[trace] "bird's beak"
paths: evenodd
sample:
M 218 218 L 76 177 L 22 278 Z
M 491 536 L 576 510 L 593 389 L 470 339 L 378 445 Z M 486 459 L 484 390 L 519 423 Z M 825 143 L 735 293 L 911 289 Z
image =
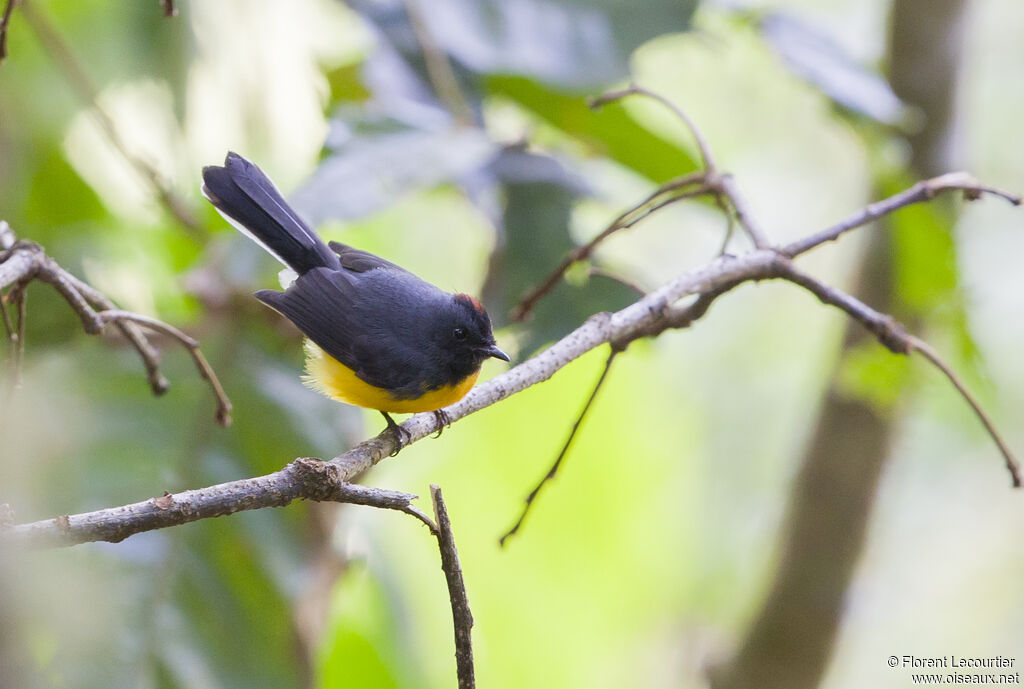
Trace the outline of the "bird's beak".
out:
M 482 349 L 482 352 L 486 354 L 490 357 L 497 358 L 510 363 L 510 357 L 497 347 L 496 345 L 492 344 Z

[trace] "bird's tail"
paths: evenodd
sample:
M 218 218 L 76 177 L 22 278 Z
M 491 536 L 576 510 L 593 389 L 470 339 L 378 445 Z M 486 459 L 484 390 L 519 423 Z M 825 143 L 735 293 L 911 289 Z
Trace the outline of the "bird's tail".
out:
M 285 201 L 268 177 L 253 163 L 234 153 L 228 153 L 223 166 L 208 166 L 203 169 L 203 194 L 232 225 L 258 243 L 284 264 L 301 275 L 317 267 L 340 267 L 339 259 Z

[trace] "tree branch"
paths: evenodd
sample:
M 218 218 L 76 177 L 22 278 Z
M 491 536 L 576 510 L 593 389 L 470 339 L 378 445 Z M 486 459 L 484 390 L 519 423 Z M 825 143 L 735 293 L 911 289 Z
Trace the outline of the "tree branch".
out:
M 909 205 L 931 200 L 937 196 L 950 191 L 959 190 L 963 191 L 966 200 L 976 200 L 984 194 L 989 194 L 1001 197 L 1017 207 L 1022 203 L 1021 197 L 995 188 L 982 185 L 969 174 L 965 172 L 953 172 L 918 182 L 908 189 L 883 200 L 871 204 L 832 226 L 809 236 L 791 243 L 778 250 L 786 256 L 794 257 L 804 253 L 824 243 L 836 240 L 849 231 L 870 223 L 879 218 Z
M 297 499 L 358 504 L 407 512 L 422 520 L 426 516 L 417 510 L 410 511 L 410 502 L 418 496 L 410 494 L 347 483 L 339 466 L 311 458 L 298 458 L 280 471 L 259 477 L 229 482 L 201 489 L 163 495 L 125 506 L 6 527 L 2 532 L 5 540 L 12 544 L 35 548 L 66 546 L 92 541 L 118 542 L 133 534 L 256 508 L 284 506 Z M 428 517 L 424 523 L 433 527 Z
M 696 171 L 673 179 L 660 186 L 639 202 L 620 214 L 601 232 L 585 244 L 574 247 L 548 277 L 524 296 L 513 310 L 511 316 L 513 321 L 519 322 L 525 320 L 539 301 L 551 291 L 573 264 L 588 259 L 599 244 L 618 231 L 632 227 L 652 213 L 673 203 L 702 195 L 717 193 L 717 188 L 708 181 L 709 177 L 706 172 Z
M 0 254 L 0 290 L 10 288 L 3 298 L 15 303 L 18 308 L 17 333 L 11 331 L 6 309 L 4 315 L 12 350 L 11 365 L 15 379 L 20 368 L 21 352 L 24 345 L 24 289 L 32 280 L 40 280 L 53 286 L 78 315 L 87 334 L 99 334 L 106 324 L 113 322 L 140 355 L 147 372 L 147 379 L 155 395 L 163 394 L 168 389 L 168 383 L 159 370 L 158 353 L 139 328 L 139 324 L 168 336 L 187 348 L 202 378 L 207 381 L 217 402 L 215 417 L 218 424 L 226 426 L 231 423 L 231 403 L 217 377 L 199 348 L 197 341 L 174 327 L 155 319 L 114 308 L 114 304 L 104 295 L 66 271 L 46 255 L 42 247 L 32 242 L 16 241 Z M 0 230 L 13 235 L 6 223 L 0 221 Z M 98 313 L 93 307 L 104 309 Z
M 1021 488 L 1022 480 L 1019 465 L 1012 452 L 976 399 L 950 367 L 928 343 L 907 332 L 903 326 L 890 316 L 878 312 L 849 294 L 827 285 L 800 271 L 787 261 L 780 263 L 780 277 L 803 287 L 814 294 L 824 303 L 841 309 L 869 330 L 879 342 L 896 354 L 908 354 L 917 351 L 944 374 L 975 413 L 1002 454 L 1014 488 Z
M 432 483 L 430 488 L 437 525 L 436 534 L 440 553 L 442 569 L 445 574 L 453 616 L 458 682 L 459 689 L 475 689 L 475 677 L 471 633 L 474 622 L 469 605 L 468 598 L 449 517 L 440 488 Z

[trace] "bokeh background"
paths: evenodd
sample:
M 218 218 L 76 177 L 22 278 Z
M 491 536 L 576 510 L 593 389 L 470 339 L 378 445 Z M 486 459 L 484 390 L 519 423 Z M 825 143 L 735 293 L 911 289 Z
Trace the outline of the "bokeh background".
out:
M 115 338 L 86 337 L 67 306 L 44 285 L 30 288 L 25 380 L 1 410 L 0 498 L 21 522 L 122 504 L 159 494 L 277 470 L 296 456 L 332 457 L 380 428 L 379 415 L 335 404 L 302 387 L 299 335 L 248 294 L 276 283 L 275 263 L 228 227 L 199 196 L 200 169 L 233 149 L 259 163 L 324 235 L 381 254 L 445 288 L 485 295 L 502 345 L 525 357 L 596 311 L 620 308 L 633 294 L 613 281 L 574 271 L 526 326 L 508 326 L 507 310 L 523 290 L 657 183 L 695 168 L 693 144 L 678 122 L 655 104 L 634 100 L 592 114 L 584 99 L 634 80 L 684 106 L 777 242 L 797 238 L 925 175 L 963 167 L 991 185 L 1024 191 L 1020 124 L 1024 103 L 1024 7 L 1014 0 L 713 2 L 533 0 L 182 1 L 170 20 L 152 3 L 21 1 L 11 19 L 8 56 L 0 65 L 0 218 L 128 309 L 160 317 L 197 336 L 236 406 L 232 427 L 215 427 L 212 400 L 182 351 L 162 343 L 169 394 L 153 398 L 134 354 Z M 480 687 L 704 687 L 781 686 L 910 687 L 910 671 L 886 666 L 888 656 L 998 655 L 1024 663 L 1024 503 L 974 416 L 934 369 L 844 337 L 845 319 L 789 284 L 744 286 L 721 300 L 693 329 L 634 344 L 617 362 L 558 478 L 542 495 L 523 531 L 501 550 L 496 543 L 559 448 L 605 359 L 594 351 L 548 381 L 456 424 L 441 439 L 417 443 L 363 477 L 368 484 L 427 495 L 430 482 L 445 489 L 470 594 Z M 296 504 L 135 536 L 125 542 L 3 557 L 0 684 L 14 687 L 447 687 L 455 684 L 450 609 L 433 539 L 408 516 L 356 507 Z M 917 208 L 806 257 L 802 265 L 827 281 L 865 294 L 925 334 L 962 371 L 1014 448 L 1024 452 L 1022 214 L 999 200 Z M 649 289 L 718 253 L 726 223 L 712 205 L 675 205 L 606 243 L 595 258 L 601 268 Z M 129 156 L 145 161 L 178 202 L 173 214 Z M 436 72 L 438 56 L 453 66 L 454 86 Z

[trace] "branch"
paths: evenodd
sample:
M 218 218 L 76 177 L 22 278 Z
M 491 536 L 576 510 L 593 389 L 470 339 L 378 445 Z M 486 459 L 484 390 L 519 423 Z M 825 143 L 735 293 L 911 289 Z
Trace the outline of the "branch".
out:
M 761 230 L 728 175 L 706 171 L 673 179 L 618 217 L 601 235 L 606 236 L 681 198 L 706 193 L 729 199 L 741 225 L 746 228 L 756 248 L 740 256 L 722 254 L 702 267 L 687 271 L 618 312 L 596 314 L 548 349 L 471 390 L 462 400 L 442 410 L 412 415 L 397 434 L 387 430 L 325 463 L 337 469 L 336 482 L 346 483 L 366 471 L 382 459 L 456 421 L 553 376 L 557 371 L 592 349 L 606 343 L 623 350 L 635 339 L 656 336 L 670 328 L 685 328 L 704 315 L 715 299 L 744 282 L 777 278 L 786 279 L 814 292 L 824 303 L 838 307 L 870 329 L 892 351 L 905 354 L 917 349 L 943 371 L 976 411 L 1002 451 L 1016 486 L 1020 481 L 1016 463 L 973 397 L 927 345 L 910 335 L 891 318 L 795 269 L 789 258 L 862 224 L 871 218 L 916 200 L 918 194 L 933 195 L 948 188 L 962 188 L 970 199 L 985 193 L 997 194 L 1017 203 L 1017 197 L 978 184 L 966 176 L 948 176 L 915 187 L 882 203 L 867 207 L 845 222 L 779 250 L 769 247 Z M 187 493 L 192 508 L 157 520 L 119 508 L 62 518 L 63 522 L 80 524 L 72 542 L 110 539 L 110 530 L 89 526 L 98 521 L 118 524 L 112 532 L 117 541 L 132 534 L 241 510 L 283 504 L 279 484 L 288 470 Z M 24 250 L 8 249 L 0 266 L 0 289 L 40 268 Z M 91 316 L 100 326 L 107 321 L 142 323 L 165 332 L 192 349 L 194 341 L 178 331 L 140 316 L 107 309 Z M 89 322 L 81 303 L 85 301 L 71 280 L 55 278 L 52 282 L 78 310 L 88 330 Z M 578 248 L 578 255 L 587 256 L 597 242 Z M 677 306 L 676 302 L 689 295 L 698 295 L 689 305 Z M 226 512 L 222 499 L 225 493 L 236 497 Z M 294 491 L 288 499 L 309 496 Z M 199 358 L 196 365 L 205 371 Z
M 909 333 L 893 318 L 874 310 L 851 295 L 821 282 L 797 269 L 789 261 L 779 263 L 779 276 L 810 291 L 824 303 L 839 308 L 866 327 L 879 341 L 891 351 L 898 354 L 909 354 L 915 350 L 945 375 L 972 409 L 1002 454 L 1014 488 L 1021 488 L 1022 480 L 1019 465 L 1012 452 L 976 399 L 950 367 L 928 343 Z
M 965 172 L 952 172 L 931 179 L 919 181 L 908 189 L 883 200 L 870 204 L 847 218 L 826 229 L 782 247 L 779 251 L 789 257 L 794 257 L 806 252 L 824 243 L 837 240 L 840 236 L 849 231 L 866 225 L 881 217 L 909 205 L 932 200 L 937 196 L 950 191 L 959 190 L 963 191 L 965 200 L 976 200 L 984 194 L 999 196 L 1016 206 L 1021 204 L 1021 197 L 995 188 L 982 185 L 969 174 Z
M 609 103 L 617 101 L 633 95 L 639 95 L 654 100 L 670 110 L 689 130 L 696 143 L 704 163 L 704 168 L 709 172 L 716 170 L 716 165 L 712 156 L 710 148 L 703 134 L 686 112 L 664 96 L 635 84 L 632 84 L 624 90 L 609 92 L 591 100 L 588 105 L 593 109 L 598 109 Z
M 740 279 L 761 279 L 771 277 L 777 256 L 772 251 L 755 251 L 740 257 L 722 256 L 706 266 L 689 271 L 618 312 L 596 314 L 567 336 L 536 356 L 476 387 L 460 401 L 444 410 L 449 422 L 454 422 L 553 376 L 556 372 L 595 347 L 614 341 L 624 342 L 644 336 L 645 329 L 660 318 L 662 313 L 672 313 L 671 304 L 686 295 L 711 290 Z M 133 534 L 241 511 L 283 505 L 296 498 L 323 499 L 306 493 L 306 489 L 295 485 L 294 462 L 283 470 L 262 476 L 180 493 L 133 504 L 12 527 L 4 532 L 5 536 L 36 546 L 60 546 L 92 541 L 119 541 Z M 386 430 L 323 464 L 331 485 L 346 484 L 401 448 L 396 442 L 396 434 Z M 439 430 L 440 422 L 432 411 L 412 415 L 401 426 L 405 439 L 402 446 L 418 441 Z M 188 508 L 171 510 L 160 508 L 161 500 L 171 505 L 182 504 Z
M 298 458 L 280 471 L 264 476 L 225 483 L 205 488 L 157 497 L 120 507 L 6 527 L 2 531 L 5 540 L 13 544 L 33 548 L 64 546 L 93 541 L 118 542 L 133 534 L 256 508 L 285 506 L 297 499 L 358 504 L 407 512 L 423 521 L 425 516 L 410 504 L 417 496 L 411 494 L 362 486 L 345 482 L 339 466 L 311 458 Z M 424 523 L 434 528 L 427 517 Z
M 574 247 L 547 278 L 524 296 L 513 310 L 511 316 L 513 321 L 519 322 L 526 319 L 539 301 L 555 287 L 573 264 L 588 259 L 599 244 L 618 231 L 632 227 L 652 213 L 676 202 L 702 195 L 717 193 L 717 187 L 711 182 L 708 173 L 697 171 L 671 180 L 660 186 L 639 202 L 620 214 L 601 232 L 585 244 Z
M 767 248 L 769 244 L 765 232 L 749 210 L 731 175 L 719 173 L 705 138 L 697 126 L 683 110 L 663 96 L 636 85 L 632 85 L 626 89 L 607 93 L 591 100 L 589 106 L 594 109 L 632 95 L 638 95 L 653 99 L 670 109 L 683 123 L 695 138 L 704 163 L 704 169 L 671 180 L 660 186 L 645 198 L 619 215 L 600 233 L 587 243 L 573 248 L 547 278 L 524 296 L 512 311 L 511 318 L 516 322 L 524 320 L 532 311 L 538 301 L 550 292 L 573 264 L 588 259 L 599 244 L 618 231 L 631 227 L 652 213 L 675 202 L 710 194 L 719 208 L 726 214 L 728 225 L 722 247 L 722 254 L 732 234 L 732 217 L 723 199 L 727 199 L 735 211 L 736 218 L 747 233 L 756 248 Z
M 599 107 L 610 102 L 634 95 L 639 95 L 656 101 L 672 111 L 690 132 L 694 138 L 705 164 L 706 173 L 716 178 L 716 197 L 723 196 L 729 199 L 736 211 L 737 218 L 746 231 L 757 248 L 765 248 L 769 246 L 766 233 L 748 209 L 745 201 L 732 179 L 730 175 L 722 175 L 718 181 L 717 168 L 706 140 L 701 131 L 683 109 L 662 95 L 639 86 L 632 83 L 627 89 L 606 94 L 593 100 L 592 107 Z
M 155 395 L 163 394 L 168 388 L 168 383 L 159 370 L 158 353 L 139 328 L 139 324 L 172 338 L 187 348 L 201 376 L 208 382 L 217 402 L 216 421 L 223 426 L 230 425 L 232 405 L 218 379 L 199 348 L 197 341 L 174 327 L 155 319 L 114 308 L 114 304 L 104 295 L 62 268 L 46 254 L 42 247 L 31 242 L 22 241 L 11 244 L 0 255 L 0 290 L 10 288 L 3 299 L 18 304 L 18 332 L 14 332 L 7 312 L 3 308 L 3 316 L 12 348 L 11 364 L 15 379 L 18 374 L 21 359 L 20 352 L 24 345 L 24 289 L 32 280 L 40 280 L 53 286 L 78 315 L 87 334 L 99 334 L 107 324 L 113 322 L 137 351 L 147 371 L 147 378 Z M 8 225 L 0 220 L 0 235 L 13 236 Z
M 153 318 L 120 310 L 108 310 L 95 314 L 98 321 L 104 325 L 111 321 L 121 324 L 128 322 L 139 324 L 168 336 L 181 344 L 188 350 L 201 377 L 208 382 L 217 402 L 216 420 L 219 425 L 228 426 L 231 422 L 230 413 L 232 409 L 232 405 L 212 368 L 199 348 L 199 342 L 176 328 Z
M 445 575 L 452 608 L 455 640 L 458 684 L 459 689 L 475 689 L 475 677 L 471 633 L 474 622 L 469 603 L 450 520 L 440 488 L 432 483 L 430 487 L 437 525 L 436 533 L 441 559 L 442 569 Z

